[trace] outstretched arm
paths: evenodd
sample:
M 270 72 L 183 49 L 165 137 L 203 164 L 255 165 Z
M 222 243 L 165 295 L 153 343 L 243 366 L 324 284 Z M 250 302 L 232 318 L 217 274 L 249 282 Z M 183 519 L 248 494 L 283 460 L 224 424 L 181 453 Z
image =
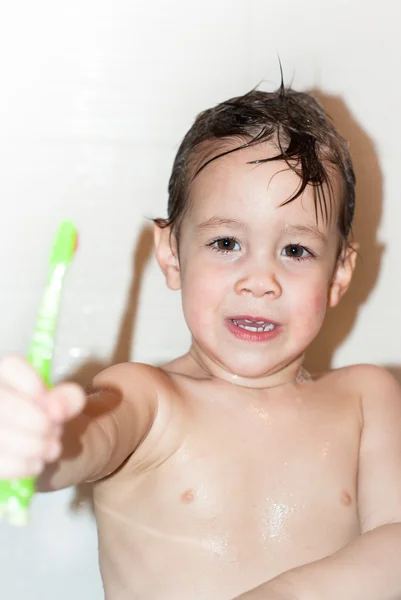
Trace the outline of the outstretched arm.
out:
M 358 504 L 362 534 L 346 547 L 330 556 L 309 564 L 293 569 L 238 597 L 245 600 L 401 600 L 401 393 L 399 385 L 389 373 L 376 367 L 362 366 L 357 368 L 364 384 L 362 392 L 363 430 L 361 442 L 358 481 Z
M 95 377 L 83 412 L 66 424 L 62 440 L 62 454 L 57 461 L 48 465 L 37 482 L 38 491 L 49 491 L 59 489 L 82 482 L 99 480 L 116 470 L 138 446 L 150 430 L 156 414 L 158 398 L 157 386 L 152 377 L 152 367 L 130 363 L 126 363 L 113 366 L 100 373 Z

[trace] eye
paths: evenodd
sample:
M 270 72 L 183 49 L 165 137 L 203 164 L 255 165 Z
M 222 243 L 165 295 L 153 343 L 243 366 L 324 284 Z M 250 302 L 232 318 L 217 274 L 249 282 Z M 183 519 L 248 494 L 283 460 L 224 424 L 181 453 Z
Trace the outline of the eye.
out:
M 289 244 L 283 248 L 282 255 L 286 257 L 300 260 L 310 258 L 313 256 L 311 251 L 304 247 L 298 244 Z
M 240 250 L 240 246 L 236 239 L 231 237 L 224 237 L 215 239 L 212 243 L 208 245 L 214 249 L 221 252 L 226 253 Z

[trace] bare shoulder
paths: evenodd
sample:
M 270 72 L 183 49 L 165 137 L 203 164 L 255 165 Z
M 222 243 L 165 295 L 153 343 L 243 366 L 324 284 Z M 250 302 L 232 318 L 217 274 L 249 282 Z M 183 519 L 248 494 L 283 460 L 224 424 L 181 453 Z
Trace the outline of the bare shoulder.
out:
M 107 389 L 116 390 L 125 403 L 131 405 L 138 419 L 138 413 L 152 413 L 155 421 L 167 421 L 183 407 L 182 399 L 172 376 L 162 368 L 143 363 L 133 362 L 126 362 L 113 365 L 100 372 L 93 380 L 93 390 L 102 390 Z
M 365 425 L 375 419 L 379 423 L 382 418 L 387 421 L 392 418 L 395 418 L 394 425 L 396 422 L 398 431 L 401 424 L 400 418 L 401 416 L 401 388 L 396 378 L 386 369 L 372 365 L 360 365 L 358 372 L 358 384 L 360 388 Z
M 117 391 L 121 398 L 121 406 L 126 408 L 120 411 L 118 427 L 118 437 L 120 441 L 125 431 L 130 439 L 134 430 L 138 432 L 135 438 L 135 451 L 131 456 L 126 468 L 121 471 L 123 476 L 125 472 L 142 471 L 152 469 L 162 463 L 180 447 L 184 435 L 186 418 L 185 404 L 173 378 L 170 374 L 161 368 L 143 363 L 128 362 L 114 365 L 100 372 L 93 380 L 93 387 L 95 391 L 109 389 Z M 133 446 L 132 442 L 128 442 L 129 447 Z
M 350 394 L 354 397 L 358 398 L 361 408 L 365 426 L 370 422 L 376 420 L 378 423 L 378 417 L 382 412 L 388 415 L 401 411 L 401 388 L 396 378 L 385 368 L 370 364 L 359 364 L 332 371 L 329 375 L 328 378 L 338 390 L 345 394 Z
M 356 364 L 313 375 L 313 379 L 316 383 L 319 382 L 341 388 L 345 391 L 358 394 L 362 397 L 373 391 L 395 390 L 400 387 L 396 379 L 387 369 L 371 364 Z
M 94 377 L 92 385 L 95 389 L 100 388 L 104 389 L 111 388 L 115 388 L 125 394 L 135 392 L 156 392 L 160 389 L 167 388 L 172 385 L 172 381 L 168 374 L 160 368 L 145 363 L 131 362 L 126 362 L 113 365 L 100 372 Z
M 372 423 L 374 428 L 380 421 L 379 416 L 384 413 L 390 414 L 401 410 L 401 389 L 397 380 L 389 371 L 384 368 L 370 364 L 358 364 L 339 368 L 320 374 L 313 374 L 313 388 L 318 395 L 333 398 L 337 401 L 345 402 L 347 406 L 356 408 L 362 426 L 366 430 L 367 423 Z
M 345 378 L 353 388 L 360 393 L 362 398 L 378 394 L 382 395 L 399 393 L 400 387 L 395 377 L 385 368 L 371 364 L 357 364 L 340 370 Z

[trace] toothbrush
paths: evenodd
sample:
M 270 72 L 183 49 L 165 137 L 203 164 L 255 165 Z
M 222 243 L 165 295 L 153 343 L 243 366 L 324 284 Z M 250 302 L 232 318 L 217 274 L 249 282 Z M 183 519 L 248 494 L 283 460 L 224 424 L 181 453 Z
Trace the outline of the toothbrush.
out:
M 28 360 L 42 378 L 47 387 L 51 388 L 51 370 L 54 347 L 55 334 L 59 311 L 62 288 L 65 274 L 77 247 L 77 232 L 73 223 L 69 221 L 63 221 L 60 226 L 50 256 L 49 276 L 37 319 L 28 354 Z M 0 518 L 5 516 L 10 523 L 17 526 L 25 525 L 28 521 L 29 504 L 35 492 L 35 478 L 23 478 L 19 479 L 0 481 Z

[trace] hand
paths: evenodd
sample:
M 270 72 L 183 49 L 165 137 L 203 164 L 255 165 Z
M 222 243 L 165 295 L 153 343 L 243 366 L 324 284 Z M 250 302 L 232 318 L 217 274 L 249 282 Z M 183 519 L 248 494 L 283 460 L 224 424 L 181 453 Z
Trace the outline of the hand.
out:
M 0 361 L 0 479 L 15 479 L 23 477 L 34 477 L 40 474 L 46 464 L 57 460 L 62 453 L 61 438 L 64 423 L 82 411 L 86 401 L 84 392 L 78 385 L 71 383 L 60 384 L 48 391 L 41 379 L 31 366 L 23 358 L 10 357 Z

